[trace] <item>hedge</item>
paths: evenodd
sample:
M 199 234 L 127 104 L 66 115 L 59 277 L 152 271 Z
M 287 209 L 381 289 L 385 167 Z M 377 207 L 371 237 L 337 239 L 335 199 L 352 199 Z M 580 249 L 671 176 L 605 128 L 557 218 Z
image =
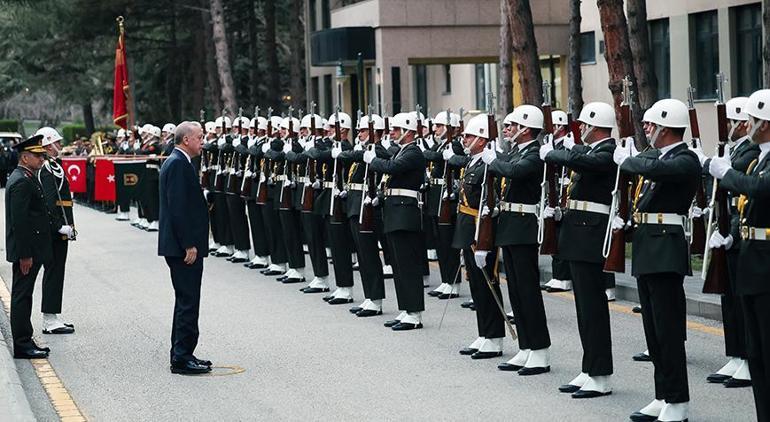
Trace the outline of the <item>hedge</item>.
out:
M 75 137 L 78 137 L 82 136 L 87 137 L 87 132 L 84 124 L 68 124 L 61 127 L 61 134 L 64 138 L 66 144 L 71 143 Z
M 19 130 L 19 121 L 17 120 L 4 119 L 0 119 L 0 132 L 18 132 Z

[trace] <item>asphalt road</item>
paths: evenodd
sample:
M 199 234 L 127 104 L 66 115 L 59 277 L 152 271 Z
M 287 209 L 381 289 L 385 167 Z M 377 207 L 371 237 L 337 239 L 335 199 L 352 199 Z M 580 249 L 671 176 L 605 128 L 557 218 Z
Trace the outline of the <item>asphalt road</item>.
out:
M 80 236 L 71 246 L 65 291 L 64 316 L 76 325 L 77 333 L 70 336 L 42 336 L 38 282 L 33 320 L 39 338 L 53 349 L 50 361 L 81 410 L 91 421 L 242 420 L 565 420 L 621 421 L 653 399 L 652 364 L 632 362 L 631 356 L 645 348 L 640 317 L 626 312 L 634 304 L 619 302 L 611 314 L 615 370 L 612 396 L 588 400 L 575 400 L 556 390 L 579 372 L 581 354 L 573 302 L 570 295 L 545 295 L 551 342 L 552 372 L 531 378 L 498 371 L 495 364 L 511 358 L 517 349 L 509 339 L 502 359 L 474 361 L 457 353 L 475 338 L 475 314 L 458 306 L 469 295 L 466 283 L 461 289 L 462 297 L 451 302 L 441 329 L 437 327 L 446 302 L 427 298 L 423 330 L 395 333 L 381 325 L 397 313 L 392 281 L 386 281 L 388 298 L 383 317 L 360 319 L 347 312 L 348 305 L 330 306 L 321 301 L 321 295 L 303 295 L 296 285 L 285 285 L 217 257 L 205 260 L 200 326 L 201 338 L 196 354 L 221 366 L 235 366 L 245 369 L 239 374 L 209 377 L 184 377 L 169 373 L 168 362 L 173 293 L 165 261 L 156 256 L 157 236 L 115 221 L 112 216 L 76 205 L 75 215 Z M 724 363 L 722 338 L 706 328 L 720 326 L 715 322 L 691 317 L 696 324 L 689 329 L 687 346 L 691 395 L 691 421 L 747 421 L 755 419 L 751 389 L 729 389 L 705 383 L 705 377 Z M 56 420 L 56 416 L 28 361 L 16 361 L 34 411 L 40 420 Z M 0 264 L 0 275 L 10 284 L 10 265 Z M 354 298 L 363 299 L 358 278 Z M 2 328 L 7 331 L 7 319 L 2 316 Z

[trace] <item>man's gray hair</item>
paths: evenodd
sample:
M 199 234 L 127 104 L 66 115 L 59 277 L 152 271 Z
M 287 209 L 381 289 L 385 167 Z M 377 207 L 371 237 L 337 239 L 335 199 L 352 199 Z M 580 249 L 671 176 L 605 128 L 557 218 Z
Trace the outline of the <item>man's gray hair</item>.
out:
M 201 128 L 200 123 L 195 121 L 184 121 L 177 126 L 174 137 L 174 143 L 177 145 L 181 144 L 184 137 L 190 135 L 195 127 Z

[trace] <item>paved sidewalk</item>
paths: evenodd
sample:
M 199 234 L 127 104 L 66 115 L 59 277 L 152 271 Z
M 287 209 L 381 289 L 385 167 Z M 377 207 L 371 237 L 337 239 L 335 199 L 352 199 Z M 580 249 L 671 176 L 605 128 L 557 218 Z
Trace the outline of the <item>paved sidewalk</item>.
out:
M 35 421 L 28 399 L 25 393 L 14 361 L 12 355 L 10 344 L 6 341 L 2 330 L 0 330 L 0 421 Z M 7 290 L 1 279 L 0 282 L 0 296 L 5 302 Z M 0 319 L 8 319 L 4 309 L 0 309 Z

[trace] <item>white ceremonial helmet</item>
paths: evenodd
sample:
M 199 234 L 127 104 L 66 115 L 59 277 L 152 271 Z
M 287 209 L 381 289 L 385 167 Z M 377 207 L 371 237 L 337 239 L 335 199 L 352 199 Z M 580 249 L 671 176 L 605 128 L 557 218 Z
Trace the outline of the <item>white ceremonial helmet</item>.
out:
M 513 110 L 511 120 L 514 123 L 526 127 L 538 129 L 543 129 L 544 116 L 542 111 L 539 107 L 525 104 L 517 107 Z
M 568 124 L 568 118 L 567 113 L 561 110 L 553 110 L 552 113 L 552 121 L 554 125 L 559 125 L 564 126 Z
M 320 115 L 316 114 L 307 114 L 301 119 L 300 124 L 300 128 L 304 128 L 311 129 L 311 123 L 314 123 L 316 130 L 323 128 L 323 119 Z
M 482 138 L 489 139 L 488 114 L 479 114 L 470 119 L 466 126 L 465 125 L 464 135 L 468 135 L 477 136 Z
M 727 118 L 731 120 L 742 121 L 748 121 L 748 115 L 746 112 L 745 107 L 749 97 L 736 97 L 731 99 L 726 102 L 726 112 Z
M 455 127 L 459 125 L 459 123 L 456 119 L 454 114 L 450 113 L 448 115 L 447 111 L 442 111 L 437 114 L 433 120 L 433 124 L 438 124 Z
M 160 137 L 161 135 L 161 130 L 160 128 L 156 126 L 152 126 L 149 132 L 153 137 Z
M 592 102 L 585 105 L 581 111 L 578 121 L 591 126 L 611 129 L 615 127 L 615 109 L 610 105 L 603 102 Z
M 231 129 L 232 127 L 232 123 L 230 118 L 225 116 L 224 117 L 220 116 L 216 119 L 214 123 L 217 128 L 221 128 L 222 126 L 223 118 L 224 118 L 224 124 L 226 129 Z
M 747 114 L 757 119 L 770 121 L 770 89 L 762 89 L 751 94 L 746 103 L 745 110 Z
M 207 121 L 209 122 L 205 122 L 205 129 L 206 133 L 215 133 L 216 126 L 215 122 L 211 121 Z
M 514 114 L 515 113 L 511 112 L 504 117 L 503 122 L 504 125 L 510 125 L 514 123 L 512 119 L 513 119 Z
M 241 116 L 240 119 L 236 118 L 236 122 L 235 123 L 237 126 L 240 121 L 241 128 L 244 129 L 249 129 L 251 126 L 251 121 L 246 117 Z
M 376 114 L 372 114 L 371 118 L 373 123 L 374 130 L 384 130 L 384 119 Z M 364 129 L 368 129 L 369 125 L 369 115 L 363 115 L 358 124 L 358 129 L 360 130 Z
M 267 122 L 268 122 L 266 118 L 261 116 L 257 116 L 255 119 L 257 120 L 256 129 L 259 130 L 267 130 Z
M 121 128 L 120 128 L 117 133 L 117 136 L 118 138 L 123 137 L 123 138 L 126 137 L 126 133 L 125 129 Z
M 172 123 L 168 123 L 163 126 L 162 131 L 165 132 L 173 134 L 175 133 L 176 127 L 177 126 Z
M 648 121 L 659 126 L 674 128 L 685 128 L 689 127 L 689 111 L 686 105 L 681 101 L 674 99 L 662 99 L 653 104 L 651 108 L 652 112 Z
M 291 118 L 287 117 L 282 119 L 280 126 L 280 128 L 289 130 L 289 123 L 291 120 L 291 125 L 292 133 L 298 133 L 300 127 L 300 123 L 299 119 L 293 117 Z
M 49 127 L 43 127 L 38 129 L 34 136 L 43 135 L 42 144 L 43 147 L 50 145 L 62 140 L 63 138 L 56 129 Z
M 416 114 L 412 113 L 397 113 L 390 121 L 390 126 L 400 128 L 406 130 L 416 131 L 417 127 Z
M 274 131 L 280 128 L 283 120 L 283 118 L 279 116 L 271 116 L 269 120 L 270 125 Z
M 341 112 L 337 113 L 332 113 L 328 120 L 329 126 L 335 126 L 337 115 L 339 116 L 339 124 L 340 128 L 345 129 L 352 129 L 351 117 L 347 113 Z
M 140 135 L 143 135 L 147 133 L 150 133 L 152 128 L 153 128 L 153 125 L 148 123 L 149 124 L 144 124 L 140 129 Z
M 647 123 L 648 123 L 651 121 L 652 115 L 654 111 L 653 112 L 652 106 L 645 111 L 643 115 L 642 122 Z

